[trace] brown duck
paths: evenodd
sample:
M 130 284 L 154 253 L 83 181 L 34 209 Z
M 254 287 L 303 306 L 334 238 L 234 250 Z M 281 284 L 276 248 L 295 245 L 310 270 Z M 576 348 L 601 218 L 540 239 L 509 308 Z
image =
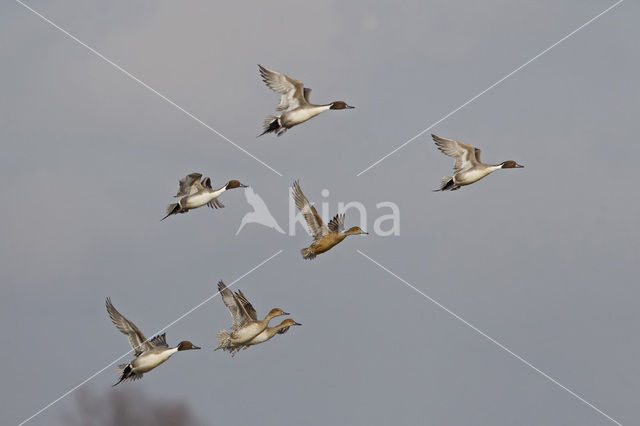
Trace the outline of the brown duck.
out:
M 314 240 L 310 246 L 300 251 L 304 259 L 313 259 L 319 254 L 326 252 L 344 240 L 347 236 L 351 235 L 368 234 L 367 232 L 362 231 L 360 227 L 352 227 L 345 231 L 344 226 L 345 214 L 339 214 L 335 215 L 328 225 L 325 224 L 315 208 L 310 203 L 300 188 L 298 181 L 295 181 L 293 185 L 293 196 L 297 207 L 303 215 Z

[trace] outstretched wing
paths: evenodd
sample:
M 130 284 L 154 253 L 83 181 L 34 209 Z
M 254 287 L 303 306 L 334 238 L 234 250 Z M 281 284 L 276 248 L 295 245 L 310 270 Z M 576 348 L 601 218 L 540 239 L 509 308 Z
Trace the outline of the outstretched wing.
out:
M 242 307 L 244 313 L 249 321 L 258 321 L 257 314 L 256 310 L 254 308 L 243 293 L 239 289 L 235 293 L 236 298 Z
M 476 157 L 476 149 L 474 146 L 457 141 L 440 137 L 436 135 L 432 134 L 433 139 L 441 152 L 448 156 L 455 158 L 454 173 L 466 170 L 476 165 L 479 160 Z
M 156 347 L 167 347 L 168 349 L 168 345 L 166 341 L 166 333 L 163 333 L 163 334 L 153 337 L 150 341 L 151 344 Z
M 153 344 L 147 340 L 143 333 L 130 321 L 125 318 L 112 304 L 110 298 L 106 298 L 106 307 L 109 315 L 112 321 L 118 330 L 127 336 L 136 356 L 138 356 L 146 351 L 153 349 Z
M 304 217 L 310 232 L 316 240 L 328 235 L 329 229 L 324 223 L 314 206 L 311 205 L 306 197 L 303 193 L 299 185 L 298 181 L 295 181 L 293 185 L 293 196 L 297 207 Z
M 190 195 L 198 191 L 201 187 L 200 180 L 202 177 L 202 173 L 192 173 L 179 180 L 179 190 L 175 197 L 178 198 L 183 196 Z
M 286 75 L 270 70 L 258 64 L 261 77 L 268 87 L 277 93 L 281 94 L 281 99 L 277 111 L 286 111 L 295 109 L 308 102 L 307 98 L 308 94 L 305 90 L 311 91 L 309 89 L 305 89 L 303 83 Z
M 331 232 L 339 233 L 343 232 L 345 227 L 344 222 L 345 218 L 345 214 L 344 213 L 342 214 L 338 214 L 334 216 L 328 224 L 328 227 Z
M 221 295 L 223 302 L 230 312 L 232 317 L 233 322 L 232 329 L 237 329 L 243 325 L 246 321 L 245 313 L 243 308 L 232 291 L 225 285 L 223 281 L 219 281 L 218 285 L 218 289 Z
M 201 182 L 201 186 L 204 187 L 211 189 L 212 189 L 211 177 L 205 177 Z

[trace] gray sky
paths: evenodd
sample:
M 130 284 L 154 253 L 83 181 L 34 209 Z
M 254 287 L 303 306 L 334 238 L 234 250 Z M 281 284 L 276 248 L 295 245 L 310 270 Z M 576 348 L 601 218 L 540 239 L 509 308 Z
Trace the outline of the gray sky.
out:
M 216 332 L 231 322 L 218 296 L 167 330 L 170 345 L 188 338 L 205 350 L 179 354 L 140 381 L 109 388 L 117 380 L 114 366 L 85 385 L 94 393 L 137 391 L 151 399 L 185 402 L 207 424 L 386 425 L 390 423 L 448 425 L 607 425 L 611 422 L 355 252 L 366 253 L 623 424 L 638 424 L 637 401 L 640 396 L 638 283 L 640 198 L 636 189 L 640 100 L 637 2 L 625 2 L 433 129 L 435 133 L 479 146 L 486 162 L 519 161 L 525 169 L 500 171 L 474 185 L 452 193 L 431 193 L 454 162 L 437 151 L 427 133 L 359 178 L 356 174 L 612 4 L 608 1 L 423 1 L 374 5 L 369 2 L 254 2 L 100 2 L 92 0 L 47 2 L 37 0 L 28 4 L 282 173 L 278 176 L 13 1 L 0 5 L 0 127 L 4 155 L 0 156 L 0 186 L 6 205 L 2 208 L 0 330 L 5 350 L 0 368 L 0 424 L 17 424 L 130 349 L 126 339 L 110 323 L 103 304 L 106 296 L 149 336 L 215 292 L 216 280 L 232 281 L 279 250 L 284 252 L 237 284 L 261 313 L 280 305 L 305 325 L 234 357 L 214 351 Z M 402 209 L 400 237 L 353 237 L 310 263 L 298 254 L 311 240 L 299 229 L 294 238 L 254 224 L 234 235 L 248 207 L 241 190 L 223 195 L 224 210 L 203 209 L 159 222 L 180 178 L 193 170 L 204 172 L 218 185 L 234 177 L 252 186 L 286 230 L 289 186 L 298 177 L 308 198 L 321 203 L 321 189 L 331 190 L 327 203 L 359 201 L 369 208 L 368 227 L 372 227 L 378 201 L 393 201 Z M 357 109 L 326 113 L 276 139 L 271 135 L 256 139 L 265 115 L 273 113 L 279 99 L 258 78 L 257 63 L 298 78 L 313 89 L 313 102 L 346 101 Z M 33 425 L 60 425 L 77 404 L 72 394 L 29 422 Z M 350 212 L 347 227 L 358 219 Z

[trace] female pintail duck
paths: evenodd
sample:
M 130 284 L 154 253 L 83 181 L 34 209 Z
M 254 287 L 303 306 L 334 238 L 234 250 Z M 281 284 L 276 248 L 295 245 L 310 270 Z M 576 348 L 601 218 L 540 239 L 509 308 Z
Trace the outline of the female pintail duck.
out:
M 262 321 L 258 320 L 256 311 L 240 290 L 233 292 L 225 285 L 223 281 L 219 281 L 218 288 L 224 303 L 229 310 L 233 319 L 232 332 L 222 330 L 216 334 L 219 345 L 216 350 L 223 348 L 245 344 L 250 341 L 266 329 L 271 319 L 283 315 L 290 315 L 279 308 L 275 308 L 270 311 Z
M 190 210 L 206 205 L 212 208 L 224 208 L 224 206 L 217 198 L 227 190 L 237 188 L 244 188 L 248 187 L 237 180 L 232 180 L 222 187 L 214 190 L 211 185 L 211 180 L 208 176 L 200 181 L 202 173 L 192 173 L 179 180 L 179 190 L 175 197 L 178 198 L 182 197 L 177 203 L 171 204 L 166 209 L 166 216 L 161 219 L 162 221 L 171 215 L 188 212 Z
M 485 164 L 481 162 L 481 150 L 471 145 L 457 141 L 440 137 L 432 133 L 432 137 L 439 149 L 446 155 L 456 159 L 454 167 L 453 176 L 442 177 L 440 188 L 434 191 L 457 190 L 462 186 L 469 185 L 483 178 L 494 171 L 499 169 L 514 168 L 520 168 L 525 167 L 511 160 L 495 165 Z
M 291 326 L 301 326 L 302 324 L 297 322 L 293 319 L 287 318 L 278 325 L 274 327 L 268 327 L 263 331 L 251 340 L 241 345 L 233 346 L 229 346 L 223 349 L 231 353 L 232 357 L 239 351 L 247 348 L 267 341 L 274 337 L 277 334 L 283 334 L 287 332 Z
M 344 231 L 344 224 L 345 214 L 337 214 L 326 226 L 314 206 L 312 206 L 301 190 L 298 181 L 295 181 L 293 185 L 293 196 L 297 207 L 303 215 L 314 240 L 310 246 L 300 251 L 304 259 L 313 259 L 319 254 L 326 252 L 350 235 L 369 234 L 356 226 Z
M 328 110 L 354 109 L 343 101 L 335 101 L 331 103 L 323 105 L 310 104 L 309 97 L 311 89 L 305 88 L 303 83 L 286 75 L 273 71 L 259 65 L 258 64 L 261 77 L 268 87 L 277 93 L 281 94 L 281 99 L 277 111 L 282 111 L 281 115 L 275 116 L 270 115 L 265 118 L 264 123 L 264 131 L 260 136 L 271 132 L 275 132 L 277 136 L 281 136 L 290 128 L 306 121 Z
M 190 341 L 183 341 L 176 347 L 170 348 L 166 342 L 166 333 L 156 336 L 149 341 L 140 330 L 130 321 L 117 311 L 111 302 L 110 298 L 106 298 L 106 308 L 111 319 L 119 331 L 127 335 L 131 346 L 133 348 L 136 359 L 127 364 L 121 364 L 118 368 L 120 380 L 112 386 L 115 386 L 123 381 L 142 379 L 144 373 L 150 371 L 164 362 L 168 359 L 175 353 L 179 351 L 200 349 L 200 347 L 194 346 Z

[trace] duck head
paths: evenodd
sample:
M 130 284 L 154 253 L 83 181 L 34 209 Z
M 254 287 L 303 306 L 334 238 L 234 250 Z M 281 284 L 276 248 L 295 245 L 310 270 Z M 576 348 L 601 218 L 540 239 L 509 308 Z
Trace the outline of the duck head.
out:
M 352 235 L 356 235 L 363 234 L 368 235 L 368 233 L 363 231 L 360 227 L 356 226 L 349 228 L 345 233 L 345 234 Z
M 178 351 L 190 350 L 194 350 L 201 349 L 201 348 L 194 345 L 189 341 L 182 341 L 178 346 Z
M 513 160 L 509 160 L 502 163 L 501 164 L 502 167 L 500 168 L 523 168 L 524 166 L 518 164 L 514 161 Z
M 294 320 L 290 318 L 283 320 L 280 326 L 284 327 L 296 326 L 300 326 L 303 324 L 299 323 L 298 323 Z
M 285 315 L 289 315 L 290 314 L 286 312 L 279 308 L 274 308 L 268 313 L 267 317 L 269 318 L 273 318 L 279 316 Z
M 284 334 L 289 330 L 291 326 L 300 326 L 303 324 L 297 322 L 292 319 L 286 319 L 277 327 L 278 329 L 277 334 Z
M 228 182 L 225 188 L 228 190 L 230 189 L 239 188 L 244 188 L 248 187 L 248 186 L 241 183 L 237 180 L 232 180 Z
M 330 109 L 333 110 L 352 109 L 356 108 L 355 107 L 347 105 L 345 102 L 341 101 L 335 101 L 331 103 Z

